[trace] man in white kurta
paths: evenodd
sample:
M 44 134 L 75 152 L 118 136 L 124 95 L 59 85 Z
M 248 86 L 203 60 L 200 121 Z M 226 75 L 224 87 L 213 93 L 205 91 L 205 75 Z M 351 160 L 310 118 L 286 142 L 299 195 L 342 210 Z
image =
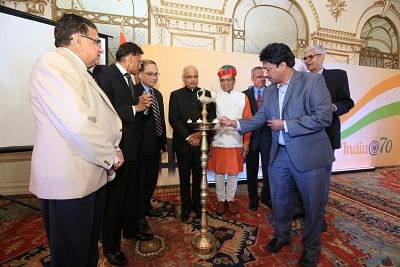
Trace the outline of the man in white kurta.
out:
M 237 209 L 234 203 L 234 198 L 237 187 L 237 177 L 239 172 L 243 171 L 244 158 L 248 152 L 251 133 L 242 136 L 236 130 L 227 128 L 221 128 L 216 130 L 211 147 L 211 156 L 208 164 L 208 168 L 215 172 L 216 192 L 218 201 L 216 210 L 218 214 L 222 215 L 225 211 L 225 206 L 231 214 L 237 213 Z M 247 96 L 239 91 L 233 90 L 235 82 L 236 72 L 236 67 L 229 65 L 225 65 L 219 69 L 218 74 L 221 86 L 221 90 L 217 92 L 216 99 L 216 109 L 217 117 L 224 116 L 230 117 L 238 119 L 251 117 L 250 105 Z M 225 176 L 227 176 L 227 182 L 225 186 Z

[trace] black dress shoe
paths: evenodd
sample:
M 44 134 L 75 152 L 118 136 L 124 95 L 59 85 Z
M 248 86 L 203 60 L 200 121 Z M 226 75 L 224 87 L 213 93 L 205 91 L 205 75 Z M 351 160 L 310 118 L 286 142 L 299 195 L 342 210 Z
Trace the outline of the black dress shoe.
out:
M 123 266 L 127 264 L 128 262 L 127 258 L 126 257 L 123 253 L 124 252 L 119 251 L 115 253 L 108 253 L 105 255 L 110 264 L 117 266 Z
M 317 266 L 318 256 L 319 258 L 319 253 L 311 253 L 307 250 L 304 250 L 299 262 L 300 266 L 305 267 L 313 267 Z
M 287 241 L 280 241 L 276 238 L 273 238 L 266 246 L 269 251 L 273 253 L 276 253 L 285 245 L 290 243 Z
M 154 238 L 153 234 L 145 232 L 139 232 L 134 235 L 133 234 L 133 238 L 139 241 L 148 241 L 153 239 Z
M 151 208 L 153 209 L 150 209 L 147 213 L 148 216 L 153 217 L 161 217 L 163 214 L 161 210 L 159 209 Z
M 258 198 L 252 198 L 250 201 L 249 205 L 249 209 L 255 211 L 259 210 L 258 209 L 259 204 L 258 203 Z
M 137 227 L 138 225 L 139 232 L 148 232 L 149 230 L 149 226 L 147 220 L 144 218 L 139 218 L 137 222 Z
M 183 222 L 187 222 L 189 218 L 190 212 L 190 210 L 186 209 L 182 209 L 180 217 L 181 217 L 181 221 Z

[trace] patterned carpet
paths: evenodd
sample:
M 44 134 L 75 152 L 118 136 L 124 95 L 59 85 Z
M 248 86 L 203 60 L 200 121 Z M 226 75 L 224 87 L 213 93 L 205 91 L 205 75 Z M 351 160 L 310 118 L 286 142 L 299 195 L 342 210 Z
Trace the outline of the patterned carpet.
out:
M 179 222 L 179 193 L 176 187 L 158 189 L 154 197 L 159 200 L 156 205 L 163 205 L 163 218 L 148 218 L 150 227 L 156 238 L 147 242 L 137 242 L 133 240 L 123 240 L 123 249 L 129 260 L 129 266 L 292 266 L 298 266 L 298 260 L 302 253 L 300 221 L 295 222 L 290 245 L 283 247 L 279 253 L 273 254 L 265 250 L 265 243 L 273 237 L 273 228 L 266 218 L 270 211 L 262 206 L 257 212 L 249 211 L 246 185 L 240 185 L 236 199 L 239 213 L 233 216 L 229 214 L 219 216 L 215 214 L 216 197 L 213 188 L 210 188 L 208 230 L 218 239 L 218 250 L 215 256 L 207 260 L 196 259 L 191 250 L 192 239 L 199 231 L 200 225 L 198 219 L 186 224 Z M 327 209 L 328 232 L 322 234 L 323 249 L 317 266 L 400 266 L 400 203 L 399 199 L 400 185 L 400 166 L 397 167 L 380 169 L 369 172 L 338 174 L 332 177 L 332 187 Z M 30 196 L 17 196 L 18 203 L 0 198 L 0 266 L 42 266 L 50 260 L 48 249 L 41 219 L 38 211 L 25 205 L 37 206 L 37 200 Z M 111 266 L 102 255 L 98 266 Z M 101 252 L 101 242 L 99 248 Z

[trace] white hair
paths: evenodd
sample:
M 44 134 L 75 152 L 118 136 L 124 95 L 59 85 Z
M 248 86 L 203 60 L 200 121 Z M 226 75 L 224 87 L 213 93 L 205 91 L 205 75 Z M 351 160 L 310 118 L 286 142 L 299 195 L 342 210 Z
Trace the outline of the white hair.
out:
M 304 53 L 308 53 L 307 52 L 312 50 L 313 51 L 317 54 L 324 55 L 326 54 L 326 49 L 320 45 L 312 45 L 308 46 L 308 47 L 304 49 Z

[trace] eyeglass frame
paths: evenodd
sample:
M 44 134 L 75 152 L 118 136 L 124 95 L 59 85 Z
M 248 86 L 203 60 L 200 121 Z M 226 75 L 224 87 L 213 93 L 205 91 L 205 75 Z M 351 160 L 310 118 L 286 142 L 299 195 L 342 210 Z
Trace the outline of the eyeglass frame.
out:
M 304 62 L 308 61 L 308 62 L 313 60 L 314 58 L 314 57 L 322 55 L 323 54 L 313 54 L 315 55 L 310 55 L 302 58 L 302 62 Z
M 96 39 L 84 34 L 79 34 L 79 36 L 86 38 L 94 42 L 97 46 L 101 47 L 101 39 Z

